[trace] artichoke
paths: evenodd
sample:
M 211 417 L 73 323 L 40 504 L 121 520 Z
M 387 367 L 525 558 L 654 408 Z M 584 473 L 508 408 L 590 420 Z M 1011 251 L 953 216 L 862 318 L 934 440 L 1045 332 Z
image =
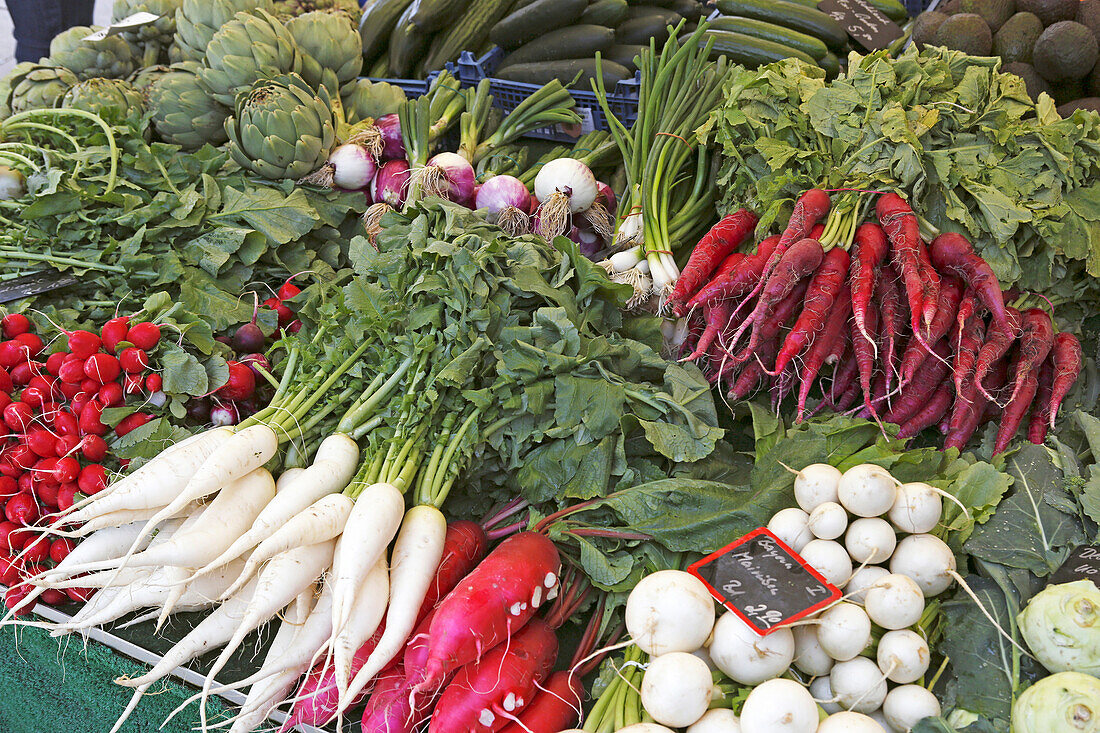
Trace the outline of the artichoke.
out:
M 357 0 L 275 0 L 274 12 L 278 17 L 286 19 L 317 11 L 341 12 L 347 15 L 358 26 L 359 19 L 362 14 Z
M 1032 598 L 1017 618 L 1023 637 L 1039 662 L 1051 672 L 1075 671 L 1100 677 L 1100 590 L 1090 579 L 1049 586 Z
M 298 46 L 302 61 L 300 74 L 314 89 L 324 84 L 332 97 L 350 93 L 362 69 L 363 62 L 361 37 L 357 26 L 344 14 L 314 11 L 287 20 L 286 27 Z
M 126 79 L 134 88 L 143 93 L 145 93 L 152 84 L 154 82 L 170 70 L 170 66 L 158 64 L 141 68 L 137 70 Z
M 76 75 L 67 68 L 46 63 L 35 63 L 25 62 L 17 65 L 8 77 L 11 88 L 10 99 L 8 105 L 13 113 L 33 109 L 52 108 L 57 106 L 66 92 L 79 81 Z
M 139 66 L 149 66 L 168 61 L 168 49 L 173 42 L 176 29 L 175 14 L 182 0 L 114 0 L 112 22 L 117 22 L 138 12 L 146 12 L 160 16 L 157 20 L 128 31 L 124 31 L 121 35 L 132 47 Z
M 386 82 L 373 81 L 361 77 L 342 95 L 342 105 L 346 122 L 353 125 L 367 119 L 377 119 L 385 115 L 399 112 L 407 98 L 405 93 L 401 88 Z
M 243 167 L 271 180 L 297 179 L 313 171 L 323 164 L 335 143 L 337 119 L 331 99 L 325 86 L 314 90 L 296 73 L 259 81 L 238 96 L 235 114 L 226 121 L 225 128 L 229 136 L 229 151 L 234 160 Z
M 265 11 L 259 10 L 254 14 L 240 12 L 215 33 L 206 51 L 205 67 L 201 73 L 202 80 L 210 89 L 215 99 L 227 107 L 233 107 L 238 93 L 246 91 L 256 82 L 290 72 L 300 72 L 301 58 L 293 38 L 281 21 Z
M 206 49 L 216 32 L 235 16 L 239 12 L 251 12 L 259 9 L 271 12 L 273 6 L 272 0 L 183 0 L 176 14 L 176 32 L 174 43 L 170 49 L 171 61 L 202 61 L 206 53 Z
M 143 111 L 145 103 L 143 95 L 126 81 L 115 79 L 94 78 L 81 81 L 69 88 L 62 99 L 61 107 L 79 109 L 100 115 L 108 110 L 115 111 L 118 116 L 124 117 L 134 110 Z
M 152 113 L 152 124 L 159 137 L 164 141 L 176 144 L 188 150 L 196 149 L 208 142 L 216 146 L 226 141 L 225 124 L 229 111 L 214 100 L 200 78 L 199 71 L 202 67 L 194 61 L 172 65 L 169 72 L 154 81 L 147 91 L 147 103 Z
M 80 79 L 101 78 L 125 78 L 134 70 L 135 66 L 132 52 L 128 43 L 119 36 L 109 36 L 99 41 L 87 42 L 82 39 L 99 29 L 99 27 L 75 26 L 55 36 L 50 45 L 50 61 L 67 69 L 78 75 Z
M 1016 700 L 1012 708 L 1011 721 L 1013 733 L 1100 733 L 1100 679 L 1078 672 L 1060 672 L 1040 680 L 1026 690 Z

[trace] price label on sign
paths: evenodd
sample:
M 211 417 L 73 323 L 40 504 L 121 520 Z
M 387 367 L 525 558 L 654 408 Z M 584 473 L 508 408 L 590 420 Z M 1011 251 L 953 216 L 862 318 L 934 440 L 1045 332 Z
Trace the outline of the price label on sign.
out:
M 1049 584 L 1057 584 L 1082 580 L 1092 580 L 1100 589 L 1100 545 L 1085 545 L 1076 548 L 1058 570 L 1049 577 Z
M 814 613 L 841 596 L 841 592 L 789 547 L 765 528 L 759 528 L 731 544 L 691 565 L 687 571 L 703 581 L 715 598 L 762 635 Z
M 850 38 L 870 52 L 886 48 L 894 41 L 903 36 L 904 32 L 902 28 L 864 0 L 821 0 L 816 8 L 829 15 L 842 25 Z
M 116 35 L 128 30 L 132 30 L 141 26 L 149 24 L 157 20 L 162 16 L 146 12 L 138 12 L 118 21 L 107 27 L 86 36 L 81 40 L 88 42 L 93 42 L 100 41 L 111 35 Z

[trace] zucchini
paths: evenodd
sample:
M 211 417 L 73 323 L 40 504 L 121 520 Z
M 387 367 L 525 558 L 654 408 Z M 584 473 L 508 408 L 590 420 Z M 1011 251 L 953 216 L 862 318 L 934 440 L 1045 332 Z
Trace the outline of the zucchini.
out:
M 908 13 L 903 4 L 895 0 L 865 0 L 868 5 L 872 6 L 892 21 L 899 23 L 905 23 L 908 19 Z M 789 0 L 812 8 L 817 8 L 819 4 L 820 0 Z
M 614 44 L 607 51 L 603 53 L 603 58 L 619 64 L 623 66 L 632 72 L 637 69 L 634 59 L 649 47 L 648 46 L 636 45 L 628 45 Z
M 774 24 L 747 18 L 721 16 L 710 22 L 710 28 L 716 30 L 737 32 L 752 37 L 785 45 L 802 51 L 818 61 L 828 53 L 828 49 L 824 42 L 817 38 Z
M 811 65 L 816 65 L 816 61 L 809 55 L 788 46 L 730 31 L 707 30 L 701 43 L 710 38 L 715 39 L 711 57 L 724 55 L 734 62 L 753 68 L 789 58 L 797 58 Z
M 661 19 L 654 16 L 648 16 L 625 21 L 616 28 L 615 42 L 619 44 L 632 45 L 637 44 L 648 45 L 651 38 L 658 38 L 657 44 L 659 48 L 668 35 L 667 24 Z
M 690 21 L 698 22 L 704 16 L 704 6 L 697 0 L 676 0 L 669 9 L 673 10 L 682 17 Z
M 673 10 L 648 6 L 634 6 L 628 8 L 625 20 L 627 21 L 642 18 L 653 18 L 658 19 L 664 24 L 669 24 L 676 25 L 682 19 L 680 15 Z
M 425 59 L 424 68 L 429 71 L 442 69 L 447 62 L 455 60 L 463 50 L 478 48 L 487 39 L 489 29 L 505 16 L 513 4 L 512 0 L 468 0 L 467 8 L 456 23 L 436 36 Z
M 411 4 L 412 0 L 378 0 L 365 11 L 360 21 L 360 31 L 364 58 L 374 59 L 384 51 L 387 43 L 401 15 Z
M 564 85 L 569 85 L 580 75 L 575 86 L 581 90 L 590 90 L 590 80 L 594 79 L 597 71 L 595 58 L 584 58 L 517 64 L 494 72 L 494 77 L 509 81 L 541 85 L 557 79 Z M 605 86 L 612 90 L 617 82 L 631 77 L 631 72 L 619 64 L 605 60 L 602 63 L 602 75 Z
M 840 69 L 840 60 L 836 54 L 829 52 L 827 55 L 818 61 L 819 65 L 825 70 L 827 79 L 832 79 L 839 75 Z
M 414 8 L 411 18 L 411 23 L 423 34 L 433 32 L 443 28 L 458 20 L 466 3 L 466 0 L 414 0 L 412 7 Z
M 538 0 L 510 14 L 501 20 L 490 30 L 489 37 L 492 42 L 505 49 L 513 49 L 537 38 L 545 33 L 571 24 L 580 18 L 587 6 L 587 0 Z
M 420 30 L 412 19 L 418 10 L 418 3 L 413 2 L 400 17 L 391 35 L 389 42 L 388 54 L 389 72 L 396 78 L 411 78 L 416 63 L 422 59 L 431 39 L 430 33 Z
M 626 19 L 628 8 L 626 0 L 598 0 L 589 5 L 580 18 L 581 23 L 600 25 L 610 27 L 615 27 Z
M 830 48 L 839 49 L 847 43 L 847 35 L 843 27 L 831 17 L 816 9 L 785 0 L 718 0 L 717 5 L 722 14 L 749 18 L 771 23 L 795 30 L 820 39 Z
M 614 31 L 608 28 L 592 25 L 576 25 L 551 31 L 509 53 L 500 63 L 500 68 L 513 65 L 565 59 L 575 59 L 593 56 L 596 52 L 608 49 L 614 42 Z

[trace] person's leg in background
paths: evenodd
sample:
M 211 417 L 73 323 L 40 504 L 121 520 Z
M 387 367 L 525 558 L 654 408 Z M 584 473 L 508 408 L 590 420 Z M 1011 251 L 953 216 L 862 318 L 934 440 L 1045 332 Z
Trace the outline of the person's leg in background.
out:
M 75 25 L 92 25 L 95 0 L 5 0 L 8 10 L 12 18 L 16 43 L 16 62 L 37 61 L 42 57 L 48 56 L 50 42 L 57 34 Z

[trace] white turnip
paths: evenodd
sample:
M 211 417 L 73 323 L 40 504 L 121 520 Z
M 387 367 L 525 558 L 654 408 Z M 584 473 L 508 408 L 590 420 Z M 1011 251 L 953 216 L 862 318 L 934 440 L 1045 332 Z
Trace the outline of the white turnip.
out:
M 816 733 L 886 733 L 882 727 L 872 718 L 860 713 L 849 711 L 841 711 L 831 715 L 820 723 Z
M 940 703 L 933 693 L 918 685 L 909 684 L 896 687 L 888 693 L 882 707 L 882 711 L 887 721 L 893 728 L 902 733 L 908 733 L 921 720 L 927 717 L 935 717 L 940 715 L 941 709 Z
M 792 664 L 801 671 L 812 676 L 820 676 L 828 674 L 835 661 L 833 657 L 829 655 L 821 645 L 817 636 L 817 630 L 813 625 L 794 626 L 793 631 L 795 646 L 795 655 Z
M 927 533 L 937 526 L 942 515 L 942 500 L 934 488 L 923 482 L 913 482 L 904 484 L 897 488 L 895 502 L 888 512 L 889 521 L 900 531 L 912 534 Z
M 875 517 L 885 514 L 896 501 L 896 482 L 886 470 L 874 464 L 860 464 L 844 472 L 838 484 L 838 501 L 851 513 L 861 517 Z
M 789 628 L 780 628 L 765 636 L 761 636 L 733 612 L 725 612 L 715 625 L 709 649 L 711 657 L 716 665 L 732 679 L 746 685 L 754 685 L 781 675 L 788 670 L 793 659 L 795 650 L 793 634 Z
M 832 690 L 829 676 L 827 675 L 812 680 L 808 688 L 815 701 L 827 714 L 831 714 L 843 710 L 836 701 L 835 696 Z
M 916 582 L 926 597 L 935 596 L 945 591 L 951 584 L 956 566 L 954 554 L 944 542 L 935 536 L 927 534 L 915 534 L 907 537 L 898 543 L 890 562 L 890 572 L 907 576 Z
M 844 534 L 848 524 L 848 513 L 841 505 L 835 502 L 824 502 L 811 511 L 808 521 L 809 530 L 816 538 L 826 540 L 834 540 Z
M 859 712 L 866 713 L 876 710 L 882 705 L 887 693 L 886 681 L 875 662 L 862 656 L 850 660 L 837 663 L 830 673 L 830 684 L 838 702 L 842 708 Z
M 768 523 L 767 529 L 777 536 L 783 542 L 796 552 L 800 552 L 813 538 L 808 526 L 809 515 L 803 510 L 791 507 L 777 512 Z
M 652 657 L 671 652 L 691 652 L 701 647 L 706 641 L 715 625 L 715 603 L 705 585 L 697 578 L 686 572 L 674 570 L 663 570 L 649 575 L 641 580 L 629 594 L 625 610 L 625 621 L 627 630 L 636 645 Z
M 880 579 L 890 574 L 887 569 L 879 566 L 866 566 L 856 570 L 845 587 L 845 597 L 853 602 L 861 604 L 864 602 L 867 589 Z
M 805 561 L 835 586 L 843 588 L 852 574 L 853 569 L 851 559 L 842 545 L 834 541 L 824 540 L 814 540 L 806 545 L 800 554 Z
M 873 622 L 886 629 L 893 630 L 904 629 L 918 622 L 925 608 L 924 596 L 918 584 L 907 576 L 899 574 L 891 574 L 875 582 L 866 592 L 864 603 L 866 612 Z
M 871 620 L 863 609 L 853 603 L 841 602 L 823 612 L 818 616 L 817 635 L 818 642 L 823 650 L 833 659 L 839 661 L 847 661 L 859 655 L 871 642 Z
M 672 652 L 650 659 L 642 681 L 640 698 L 643 708 L 658 723 L 673 727 L 684 727 L 698 721 L 707 710 L 711 699 L 712 678 L 710 670 L 702 660 L 688 653 Z
M 838 469 L 828 464 L 816 463 L 807 466 L 797 473 L 794 483 L 794 493 L 797 504 L 806 512 L 812 512 L 814 508 L 825 502 L 836 502 L 838 485 L 842 474 Z
M 880 518 L 861 518 L 851 523 L 845 535 L 844 546 L 855 563 L 866 564 L 877 564 L 887 561 L 891 556 L 896 546 L 897 540 L 894 530 L 890 523 Z
M 891 681 L 904 684 L 914 682 L 922 677 L 927 670 L 930 662 L 930 650 L 926 640 L 917 633 L 908 629 L 888 631 L 879 641 L 877 648 L 877 662 L 882 673 Z
M 740 724 L 743 733 L 815 733 L 819 719 L 817 706 L 808 690 L 796 682 L 785 679 L 773 679 L 757 686 L 750 692 L 741 711 Z
M 716 708 L 706 712 L 699 720 L 687 728 L 686 733 L 742 733 L 739 720 L 732 710 L 723 708 Z

